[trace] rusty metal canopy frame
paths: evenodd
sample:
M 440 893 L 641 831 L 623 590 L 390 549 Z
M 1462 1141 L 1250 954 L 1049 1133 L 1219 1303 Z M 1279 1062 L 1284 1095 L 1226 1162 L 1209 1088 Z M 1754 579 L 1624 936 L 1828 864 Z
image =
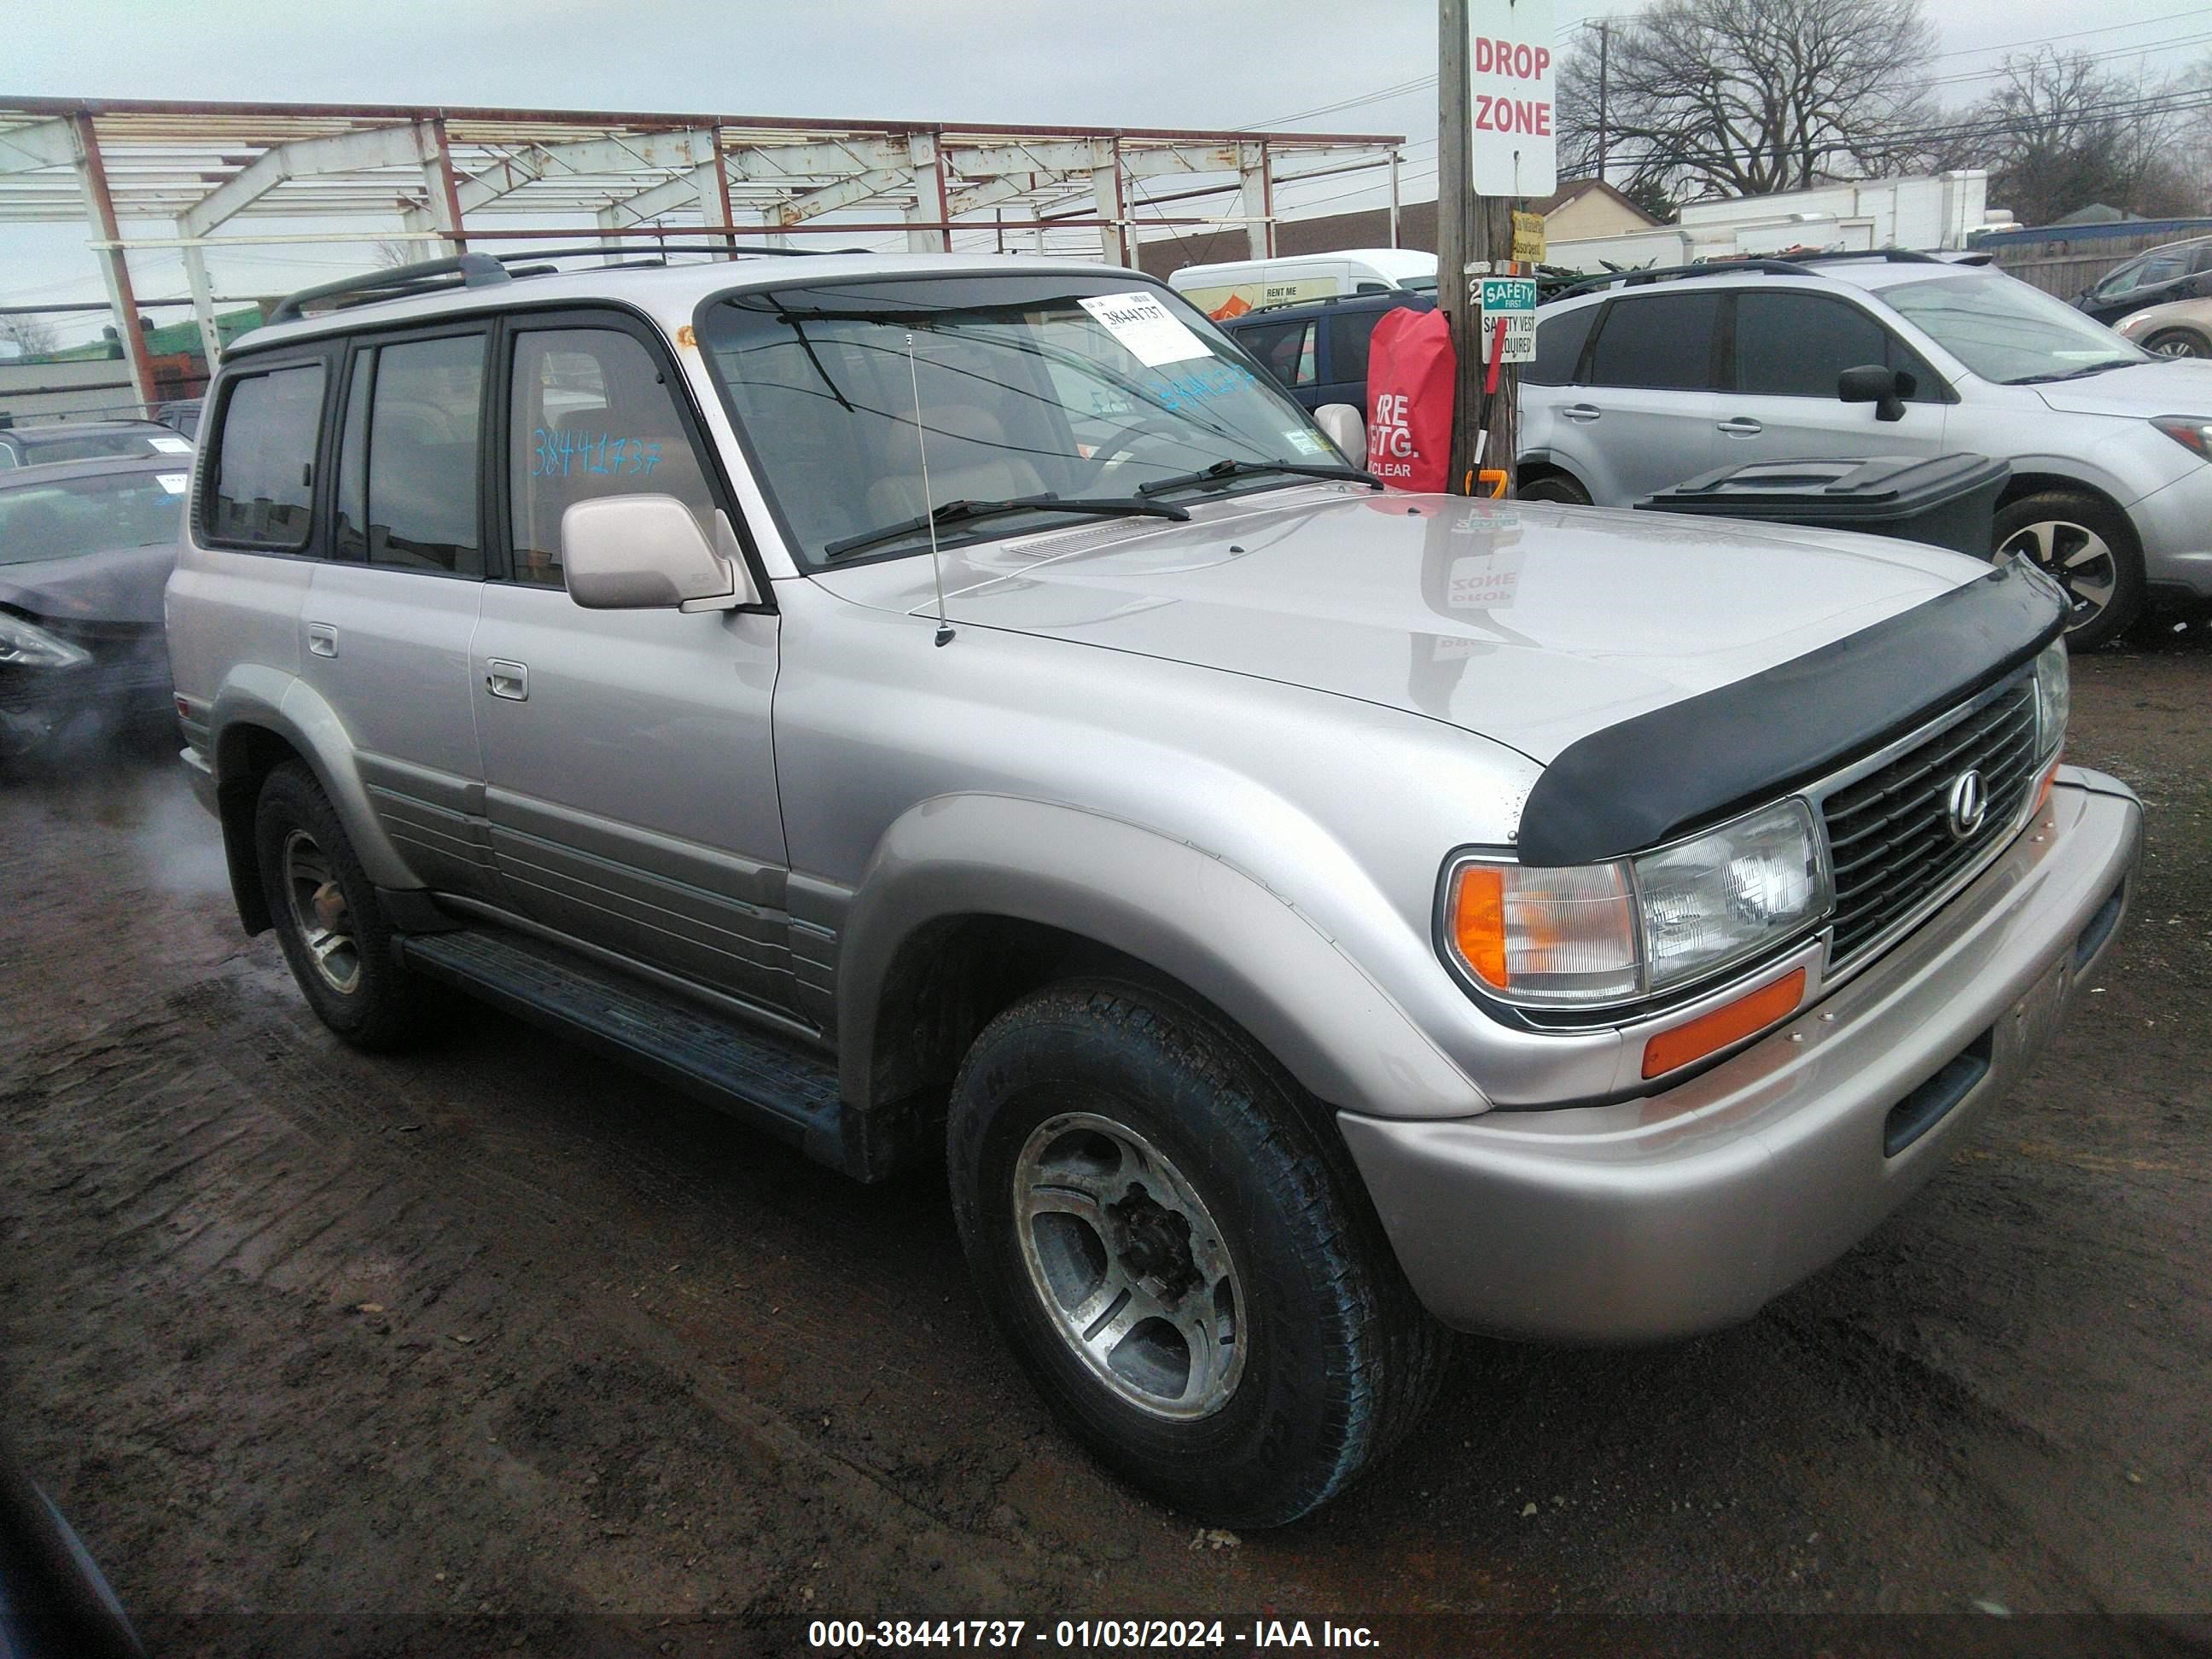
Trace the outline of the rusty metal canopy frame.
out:
M 432 257 L 470 244 L 575 236 L 580 220 L 610 248 L 677 231 L 720 238 L 734 254 L 750 245 L 805 246 L 805 239 L 900 233 L 908 248 L 951 250 L 955 233 L 983 234 L 1009 251 L 1042 250 L 1047 232 L 1093 230 L 1105 259 L 1127 264 L 1139 229 L 1243 224 L 1255 258 L 1273 252 L 1274 187 L 1298 179 L 1390 167 L 1402 136 L 829 120 L 729 115 L 484 108 L 0 97 L 0 223 L 85 222 L 141 398 L 155 393 L 137 331 L 127 253 L 131 247 L 180 249 L 210 368 L 219 356 L 206 248 L 301 241 L 360 241 L 395 234 L 358 228 L 382 219 Z M 347 220 L 352 229 L 258 234 L 241 220 Z M 174 228 L 168 234 L 125 234 L 149 222 Z

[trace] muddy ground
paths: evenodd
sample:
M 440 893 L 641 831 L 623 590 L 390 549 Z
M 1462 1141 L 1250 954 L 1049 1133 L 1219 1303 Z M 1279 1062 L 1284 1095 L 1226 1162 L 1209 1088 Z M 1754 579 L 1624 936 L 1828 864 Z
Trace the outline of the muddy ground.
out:
M 397 1060 L 351 1054 L 308 1018 L 270 937 L 243 938 L 228 898 L 215 830 L 168 764 L 131 763 L 0 791 L 0 1342 L 8 1433 L 141 1617 L 176 1651 L 584 1650 L 688 1652 L 798 1639 L 791 1615 L 1052 1617 L 1105 1612 L 1361 1613 L 2204 1613 L 2212 1602 L 2212 646 L 2203 625 L 2077 664 L 2073 757 L 2126 778 L 2148 803 L 2148 856 L 2121 951 L 2034 1078 L 1927 1192 L 1857 1249 L 1739 1330 L 1651 1352 L 1576 1352 L 1471 1342 L 1426 1429 L 1343 1502 L 1291 1529 L 1224 1542 L 1115 1485 L 1062 1438 L 1006 1361 L 969 1289 L 939 1182 L 867 1190 L 496 1014 L 471 1008 L 434 1049 Z M 2201 1622 L 2146 1638 L 2191 1644 Z

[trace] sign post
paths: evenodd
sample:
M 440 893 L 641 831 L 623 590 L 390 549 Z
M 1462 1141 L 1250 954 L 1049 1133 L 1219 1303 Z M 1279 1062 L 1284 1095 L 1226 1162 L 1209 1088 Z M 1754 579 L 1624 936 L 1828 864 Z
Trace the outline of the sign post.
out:
M 1510 483 L 1517 447 L 1517 365 L 1534 355 L 1534 289 L 1530 266 L 1541 256 L 1541 228 L 1515 206 L 1556 188 L 1555 54 L 1551 0 L 1439 0 L 1439 301 L 1450 320 L 1459 368 L 1449 489 L 1478 494 L 1476 455 Z M 1491 280 L 1511 279 L 1492 295 Z

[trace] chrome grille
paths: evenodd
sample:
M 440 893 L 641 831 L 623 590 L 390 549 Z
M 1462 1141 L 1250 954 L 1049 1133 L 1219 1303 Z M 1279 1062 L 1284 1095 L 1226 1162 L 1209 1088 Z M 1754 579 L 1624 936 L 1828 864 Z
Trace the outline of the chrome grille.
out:
M 2036 770 L 2036 706 L 2033 680 L 2007 688 L 1961 719 L 1863 775 L 1828 792 L 1820 803 L 1837 884 L 1832 966 L 1845 963 L 1946 892 L 2017 824 Z M 1954 839 L 1948 823 L 1948 796 L 1953 782 L 1970 768 L 1979 770 L 1987 791 L 1987 809 L 1981 830 L 1964 842 Z

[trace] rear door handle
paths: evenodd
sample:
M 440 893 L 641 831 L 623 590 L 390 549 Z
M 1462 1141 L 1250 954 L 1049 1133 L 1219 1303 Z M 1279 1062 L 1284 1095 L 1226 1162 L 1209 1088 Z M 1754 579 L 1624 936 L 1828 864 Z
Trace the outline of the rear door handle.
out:
M 1764 430 L 1760 422 L 1746 417 L 1736 417 L 1717 423 L 1717 428 L 1720 432 L 1734 436 L 1751 436 L 1759 434 Z
M 527 669 L 525 664 L 506 659 L 491 659 L 487 660 L 487 672 L 484 681 L 485 690 L 492 696 L 519 702 L 527 699 Z
M 1583 403 L 1563 407 L 1559 412 L 1565 418 L 1581 423 L 1588 423 L 1599 420 L 1602 411 L 1595 406 Z
M 337 635 L 335 627 L 327 623 L 308 623 L 306 630 L 309 653 L 327 658 L 336 658 L 338 653 Z

